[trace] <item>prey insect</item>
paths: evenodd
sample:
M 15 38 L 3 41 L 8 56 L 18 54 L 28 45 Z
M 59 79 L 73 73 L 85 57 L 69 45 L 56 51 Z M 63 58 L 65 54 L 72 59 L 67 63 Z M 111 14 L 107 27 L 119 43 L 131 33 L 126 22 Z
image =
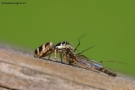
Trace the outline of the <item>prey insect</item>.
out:
M 82 59 L 84 60 L 80 59 L 78 61 L 79 64 L 83 65 L 87 68 L 90 69 L 94 69 L 100 71 L 109 75 L 110 76 L 116 77 L 117 75 L 117 74 L 113 72 L 108 70 L 109 69 L 104 68 L 104 67 L 101 63 L 97 62 L 94 60 L 86 60 Z
M 127 65 L 127 64 L 123 62 L 113 61 L 104 61 L 98 62 L 94 60 L 88 58 L 84 55 L 82 53 L 88 50 L 93 47 L 95 47 L 93 46 L 91 47 L 90 47 L 86 49 L 81 52 L 76 54 L 76 55 L 78 58 L 78 64 L 79 64 L 85 67 L 86 68 L 90 69 L 94 69 L 100 71 L 109 75 L 109 76 L 116 77 L 117 75 L 117 74 L 105 68 L 101 63 L 106 62 L 114 62 L 123 64 Z
M 81 54 L 80 56 L 80 54 L 76 54 L 68 49 L 69 50 L 64 51 L 66 52 L 66 55 L 69 61 L 69 64 L 75 64 L 73 65 L 79 64 L 79 65 L 88 69 L 92 69 L 100 71 L 105 73 L 111 76 L 115 77 L 118 75 L 116 73 L 112 72 L 105 68 L 104 67 L 101 63 L 99 63 L 94 60 L 89 59 L 85 56 Z
M 69 64 L 79 64 L 84 67 L 88 69 L 94 69 L 100 71 L 109 75 L 110 76 L 116 77 L 117 75 L 117 74 L 111 71 L 110 71 L 104 67 L 101 63 L 97 62 L 94 60 L 92 60 L 88 58 L 84 55 L 82 53 L 90 49 L 91 48 L 93 48 L 95 45 L 94 46 L 90 47 L 85 50 L 82 51 L 82 52 L 75 54 L 76 53 L 69 49 L 70 48 L 65 49 L 65 54 L 69 62 Z M 80 45 L 80 40 L 79 43 L 77 47 Z

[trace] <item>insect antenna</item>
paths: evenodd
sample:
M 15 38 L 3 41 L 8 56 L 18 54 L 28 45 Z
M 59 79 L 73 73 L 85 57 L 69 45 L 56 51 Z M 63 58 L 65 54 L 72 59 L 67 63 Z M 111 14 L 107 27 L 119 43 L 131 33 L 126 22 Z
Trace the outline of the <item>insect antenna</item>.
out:
M 100 63 L 107 62 L 114 62 L 123 64 L 128 65 L 127 63 L 115 61 L 100 61 Z
M 86 34 L 82 35 L 78 40 L 78 44 L 74 50 L 74 53 L 76 51 L 80 44 L 80 39 L 86 35 Z
M 85 58 L 90 59 L 84 55 L 79 55 Z
M 79 55 L 88 50 L 96 46 L 97 45 L 94 45 L 90 47 L 76 54 Z
M 76 51 L 80 44 L 80 40 L 78 40 L 79 43 L 78 44 L 74 50 L 74 53 Z

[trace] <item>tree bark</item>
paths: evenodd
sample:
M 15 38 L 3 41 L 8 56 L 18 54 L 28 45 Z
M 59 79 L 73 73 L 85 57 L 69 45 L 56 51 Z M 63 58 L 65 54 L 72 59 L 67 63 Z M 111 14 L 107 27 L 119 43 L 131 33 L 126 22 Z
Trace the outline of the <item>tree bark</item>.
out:
M 75 67 L 68 65 L 55 62 L 47 60 L 38 59 L 33 57 L 33 55 L 26 53 L 24 53 L 18 50 L 18 51 L 10 49 L 0 48 L 0 90 L 135 90 L 135 82 L 132 81 L 118 76 L 119 77 L 111 77 L 103 73 L 99 72 L 95 72 L 91 70 L 87 70 L 82 68 Z

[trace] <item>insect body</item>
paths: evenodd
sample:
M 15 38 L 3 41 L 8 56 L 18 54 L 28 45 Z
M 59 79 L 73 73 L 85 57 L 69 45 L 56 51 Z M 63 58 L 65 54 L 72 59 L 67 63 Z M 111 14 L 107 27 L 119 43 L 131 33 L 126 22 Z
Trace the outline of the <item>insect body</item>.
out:
M 79 59 L 78 62 L 80 64 L 87 68 L 91 69 L 95 69 L 105 73 L 111 76 L 116 77 L 118 75 L 115 73 L 110 71 L 105 68 L 104 68 L 102 64 L 97 62 L 93 60 L 89 60 Z
M 61 42 L 60 42 L 55 45 L 51 42 L 48 42 L 42 45 L 35 50 L 34 57 L 40 58 L 44 57 L 49 56 L 48 58 L 48 60 L 53 52 L 54 54 L 54 60 L 56 60 L 56 54 L 59 53 L 60 55 L 61 61 L 62 63 L 62 56 L 64 56 L 64 60 L 68 62 L 69 62 L 70 65 L 76 63 L 74 64 L 79 64 L 89 69 L 95 69 L 103 72 L 111 76 L 115 77 L 118 76 L 114 73 L 104 68 L 102 64 L 90 59 L 83 55 L 81 54 L 85 51 L 93 47 L 93 46 L 81 52 L 76 54 L 75 52 L 80 44 L 80 39 L 79 41 L 78 39 L 79 43 L 75 49 L 69 44 L 70 43 L 65 41 Z
M 59 43 L 55 45 L 55 49 L 63 49 L 67 48 L 74 49 L 69 43 L 70 42 L 62 41 L 64 42 L 59 42 Z
M 34 57 L 39 58 L 40 58 L 44 57 L 49 56 L 48 58 L 48 60 L 53 52 L 54 54 L 54 60 L 56 60 L 56 54 L 59 53 L 60 55 L 61 61 L 62 63 L 62 56 L 66 57 L 64 56 L 66 56 L 64 51 L 68 48 L 73 51 L 74 51 L 74 48 L 68 43 L 70 42 L 62 41 L 64 42 L 60 42 L 54 46 L 55 45 L 51 42 L 48 42 L 42 45 L 35 50 Z M 65 58 L 64 58 L 65 60 L 67 59 Z
M 61 61 L 62 63 L 62 56 L 64 56 L 65 61 L 66 59 L 66 55 L 67 57 L 66 53 L 68 52 L 64 52 L 68 49 L 72 52 L 75 52 L 80 44 L 80 41 L 79 40 L 85 35 L 82 36 L 78 39 L 79 43 L 75 49 L 69 44 L 70 43 L 65 41 L 57 43 L 54 47 L 54 44 L 52 42 L 48 42 L 42 45 L 35 50 L 34 57 L 41 58 L 49 55 L 48 60 L 50 57 L 51 53 L 54 53 L 54 60 L 56 60 L 56 54 L 59 53 L 60 55 Z M 70 55 L 71 57 L 71 54 Z
M 78 63 L 78 58 L 74 51 L 69 48 L 67 48 L 64 50 L 64 54 L 66 58 L 66 59 L 69 63 L 71 65 L 73 63 Z
M 66 48 L 64 52 L 65 52 L 65 57 L 66 55 L 68 62 L 69 60 L 69 64 L 73 64 L 73 63 L 82 65 L 84 67 L 90 69 L 95 69 L 105 73 L 111 76 L 116 77 L 117 75 L 117 74 L 106 69 L 105 69 L 101 63 L 97 62 L 94 60 L 92 60 L 88 58 L 84 55 L 82 53 L 87 50 L 93 47 L 95 46 L 93 46 L 91 47 L 90 47 L 87 49 L 82 51 L 82 52 L 75 54 L 75 53 L 72 49 L 68 48 Z
M 52 42 L 48 42 L 44 44 L 39 47 L 35 50 L 34 57 L 39 58 L 41 58 L 49 55 L 48 60 L 50 57 L 51 53 L 55 52 L 54 51 L 54 44 Z
M 65 52 L 65 50 L 68 49 L 72 50 L 73 52 L 74 48 L 68 43 L 70 42 L 62 41 L 64 42 L 60 42 L 54 46 L 55 49 L 54 54 L 55 56 L 54 57 L 56 60 L 56 53 L 60 53 L 61 61 L 62 63 L 62 56 L 64 56 L 65 61 L 66 59 L 65 55 L 66 57 Z

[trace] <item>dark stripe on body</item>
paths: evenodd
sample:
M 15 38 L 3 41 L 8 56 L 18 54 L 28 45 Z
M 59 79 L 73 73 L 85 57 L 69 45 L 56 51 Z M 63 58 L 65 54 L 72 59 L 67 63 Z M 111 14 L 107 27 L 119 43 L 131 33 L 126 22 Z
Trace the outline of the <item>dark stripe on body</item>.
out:
M 45 48 L 51 43 L 49 42 L 48 41 L 45 45 Z
M 39 47 L 39 52 L 43 51 L 42 50 L 42 46 Z
M 69 45 L 69 42 L 63 41 L 64 42 L 60 42 L 54 46 L 56 47 L 57 46 L 61 46 L 61 44 L 64 45 Z
M 37 56 L 37 50 L 36 48 L 35 53 Z

